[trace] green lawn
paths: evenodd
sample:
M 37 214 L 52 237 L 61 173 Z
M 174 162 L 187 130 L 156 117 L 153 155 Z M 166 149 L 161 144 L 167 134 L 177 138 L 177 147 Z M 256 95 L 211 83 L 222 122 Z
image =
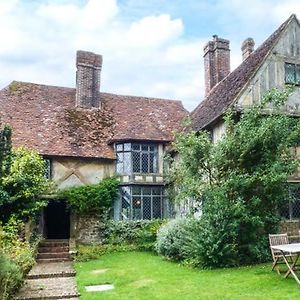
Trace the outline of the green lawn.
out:
M 77 282 L 79 290 L 82 296 L 80 300 L 93 300 L 108 299 L 120 300 L 124 299 L 139 300 L 167 299 L 174 300 L 178 299 L 182 300 L 195 299 L 252 299 L 299 299 L 300 295 L 300 287 L 292 277 L 288 279 L 284 279 L 275 272 L 270 271 L 271 264 L 229 269 L 205 270 L 192 269 L 170 262 L 163 260 L 162 258 L 150 253 L 138 252 L 124 252 L 122 253 L 113 253 L 104 255 L 101 259 L 82 263 L 76 263 L 77 277 Z M 114 284 L 115 289 L 111 291 L 99 292 L 86 292 L 83 286 L 90 285 L 96 285 L 108 283 Z M 100 274 L 94 271 L 104 269 L 108 270 Z

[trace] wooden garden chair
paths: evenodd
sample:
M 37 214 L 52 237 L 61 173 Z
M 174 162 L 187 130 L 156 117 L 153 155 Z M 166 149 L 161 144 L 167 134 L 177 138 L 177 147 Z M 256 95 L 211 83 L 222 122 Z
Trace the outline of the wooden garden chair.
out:
M 273 258 L 272 271 L 276 268 L 278 273 L 280 274 L 279 266 L 277 265 L 282 264 L 286 264 L 283 259 L 283 257 L 282 253 L 278 250 L 272 249 L 271 246 L 275 246 L 289 244 L 288 236 L 287 233 L 283 233 L 285 234 L 269 234 L 269 240 L 272 257 Z M 290 259 L 293 264 L 293 257 L 294 255 L 290 253 L 289 253 L 285 255 L 285 257 Z

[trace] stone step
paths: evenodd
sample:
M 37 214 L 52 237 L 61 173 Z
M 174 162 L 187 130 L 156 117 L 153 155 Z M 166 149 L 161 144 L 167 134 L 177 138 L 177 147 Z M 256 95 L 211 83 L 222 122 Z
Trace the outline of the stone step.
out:
M 49 258 L 37 259 L 37 262 L 40 263 L 47 263 L 58 262 L 62 262 L 71 261 L 71 258 L 69 257 L 67 258 Z
M 73 263 L 71 261 L 67 261 L 65 262 L 59 262 L 43 263 L 39 263 L 35 265 L 34 266 L 30 271 L 27 276 L 28 279 L 43 278 L 67 277 L 73 277 L 77 274 L 73 267 Z
M 26 280 L 24 285 L 15 299 L 18 300 L 40 300 L 61 299 L 72 299 L 76 298 L 80 295 L 78 294 L 76 286 L 74 277 L 64 277 L 62 278 L 56 278 L 34 279 Z
M 69 252 L 60 252 L 58 253 L 52 252 L 48 253 L 38 253 L 37 258 L 38 259 L 43 259 L 60 258 L 69 258 L 70 256 L 69 257 Z
M 69 241 L 67 240 L 44 240 L 40 242 L 39 247 L 68 247 L 69 245 Z
M 39 253 L 52 253 L 67 252 L 69 251 L 69 247 L 67 246 L 40 246 L 38 250 Z

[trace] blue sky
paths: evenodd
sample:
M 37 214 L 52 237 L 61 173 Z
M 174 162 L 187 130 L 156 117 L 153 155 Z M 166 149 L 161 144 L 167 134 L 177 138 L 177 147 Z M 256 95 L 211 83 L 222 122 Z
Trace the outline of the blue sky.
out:
M 0 0 L 0 34 L 1 38 L 0 57 L 0 89 L 14 80 L 19 80 L 45 84 L 75 87 L 75 54 L 78 49 L 92 51 L 103 55 L 103 67 L 101 77 L 101 90 L 105 92 L 175 99 L 182 100 L 187 109 L 192 110 L 202 100 L 204 83 L 203 70 L 203 45 L 215 34 L 231 41 L 231 66 L 233 70 L 241 61 L 240 45 L 246 37 L 253 37 L 258 47 L 271 33 L 294 12 L 300 17 L 300 0 L 288 0 L 284 1 L 270 0 L 259 1 L 225 0 L 206 1 L 196 0 L 87 0 Z

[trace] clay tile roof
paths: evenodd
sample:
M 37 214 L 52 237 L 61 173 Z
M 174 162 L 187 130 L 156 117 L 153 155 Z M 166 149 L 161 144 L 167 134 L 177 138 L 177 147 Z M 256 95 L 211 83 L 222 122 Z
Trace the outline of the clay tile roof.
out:
M 110 142 L 121 140 L 139 140 L 167 142 L 173 140 L 173 130 L 181 130 L 181 120 L 188 114 L 179 101 L 146 98 L 140 97 L 124 96 L 106 93 L 100 93 L 100 98 L 102 102 L 102 109 L 85 109 L 75 108 L 75 89 L 69 88 L 34 84 L 21 82 L 12 82 L 9 86 L 0 91 L 0 117 L 3 123 L 11 125 L 13 129 L 13 146 L 19 146 L 23 145 L 36 150 L 41 154 L 52 156 L 67 156 L 92 157 L 114 159 L 114 152 Z
M 280 36 L 292 19 L 296 19 L 298 21 L 295 15 L 291 15 L 289 19 L 282 24 L 262 45 L 254 51 L 233 71 L 215 86 L 206 97 L 195 109 L 191 114 L 193 126 L 194 130 L 198 131 L 210 125 L 215 120 L 221 116 L 234 102 L 239 93 L 256 72 L 258 68 L 262 65 L 266 57 L 276 43 Z

